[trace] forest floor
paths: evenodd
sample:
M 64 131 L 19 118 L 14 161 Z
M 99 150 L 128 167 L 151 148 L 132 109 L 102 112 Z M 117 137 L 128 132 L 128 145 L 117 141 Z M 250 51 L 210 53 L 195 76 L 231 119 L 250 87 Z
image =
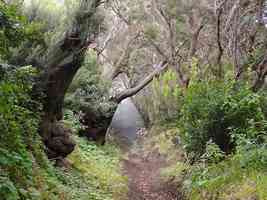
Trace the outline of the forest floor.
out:
M 160 153 L 160 150 L 154 145 L 147 148 L 142 140 L 146 140 L 146 137 L 143 138 L 140 138 L 141 142 L 131 149 L 129 150 L 127 158 L 123 160 L 123 169 L 125 174 L 128 178 L 129 182 L 128 200 L 183 200 L 177 192 L 177 184 L 175 184 L 170 181 L 166 182 L 161 176 L 161 171 L 172 164 L 167 160 L 167 155 Z

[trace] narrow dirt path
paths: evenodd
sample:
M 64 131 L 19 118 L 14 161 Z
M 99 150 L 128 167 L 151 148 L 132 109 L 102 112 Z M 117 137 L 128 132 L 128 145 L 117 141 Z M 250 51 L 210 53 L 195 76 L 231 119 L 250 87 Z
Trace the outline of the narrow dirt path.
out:
M 161 155 L 157 149 L 155 149 L 150 152 L 146 153 L 142 151 L 136 152 L 130 152 L 128 157 L 129 158 L 123 161 L 125 174 L 129 177 L 129 188 L 128 199 L 131 200 L 180 200 L 177 193 L 177 186 L 163 182 L 160 176 L 161 169 L 167 167 L 168 165 L 164 155 Z

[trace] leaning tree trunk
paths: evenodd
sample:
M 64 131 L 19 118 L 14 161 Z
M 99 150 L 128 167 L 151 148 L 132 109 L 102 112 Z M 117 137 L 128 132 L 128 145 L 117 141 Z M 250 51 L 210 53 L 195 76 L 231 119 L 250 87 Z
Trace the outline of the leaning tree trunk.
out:
M 64 158 L 74 150 L 75 142 L 70 138 L 71 130 L 67 129 L 60 121 L 62 118 L 62 111 L 65 94 L 77 71 L 81 66 L 85 56 L 85 53 L 92 40 L 93 35 L 90 29 L 94 20 L 93 17 L 96 12 L 96 8 L 101 4 L 101 0 L 81 0 L 80 5 L 70 29 L 66 31 L 64 36 L 50 51 L 44 64 L 45 70 L 41 75 L 39 87 L 41 87 L 45 95 L 44 103 L 44 115 L 43 115 L 40 127 L 40 133 L 46 146 L 47 153 L 49 158 Z

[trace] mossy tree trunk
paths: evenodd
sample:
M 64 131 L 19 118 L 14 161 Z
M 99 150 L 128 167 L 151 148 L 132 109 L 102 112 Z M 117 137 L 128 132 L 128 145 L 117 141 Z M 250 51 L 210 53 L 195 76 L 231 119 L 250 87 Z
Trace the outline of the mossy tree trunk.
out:
M 71 131 L 65 127 L 60 121 L 63 116 L 62 112 L 64 99 L 66 92 L 70 85 L 74 76 L 83 63 L 86 51 L 92 42 L 92 40 L 95 36 L 92 23 L 95 23 L 95 15 L 97 7 L 103 2 L 100 0 L 81 0 L 79 7 L 73 21 L 70 29 L 65 31 L 64 36 L 49 52 L 47 56 L 46 61 L 44 64 L 45 70 L 42 74 L 40 80 L 38 87 L 42 89 L 45 95 L 44 103 L 44 115 L 43 115 L 40 127 L 40 133 L 46 146 L 47 153 L 49 158 L 64 158 L 74 150 L 75 144 L 70 135 Z

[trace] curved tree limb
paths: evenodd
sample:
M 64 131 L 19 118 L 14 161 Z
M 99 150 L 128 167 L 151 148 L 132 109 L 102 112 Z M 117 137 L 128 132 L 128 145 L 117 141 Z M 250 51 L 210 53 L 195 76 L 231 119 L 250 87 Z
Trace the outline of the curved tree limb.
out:
M 167 61 L 163 61 L 159 63 L 154 71 L 151 73 L 143 80 L 136 86 L 132 88 L 128 89 L 125 90 L 121 92 L 113 97 L 111 97 L 111 100 L 116 101 L 114 102 L 119 103 L 123 100 L 129 97 L 133 96 L 143 89 L 144 88 L 156 77 L 168 67 L 168 63 Z

